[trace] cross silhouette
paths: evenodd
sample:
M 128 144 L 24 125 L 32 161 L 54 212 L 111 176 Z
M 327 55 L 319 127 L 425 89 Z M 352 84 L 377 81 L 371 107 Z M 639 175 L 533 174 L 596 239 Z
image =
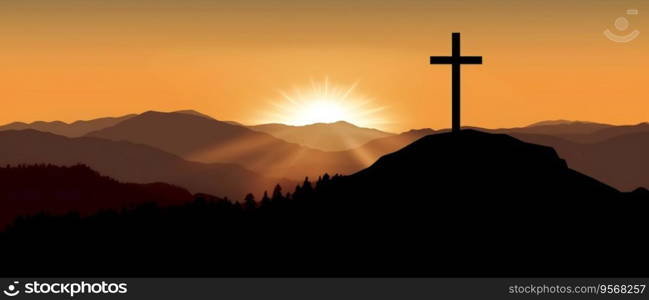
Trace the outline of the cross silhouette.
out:
M 452 56 L 430 56 L 430 64 L 452 64 L 452 132 L 460 132 L 460 65 L 465 64 L 482 64 L 482 56 L 460 56 L 460 33 L 452 33 Z

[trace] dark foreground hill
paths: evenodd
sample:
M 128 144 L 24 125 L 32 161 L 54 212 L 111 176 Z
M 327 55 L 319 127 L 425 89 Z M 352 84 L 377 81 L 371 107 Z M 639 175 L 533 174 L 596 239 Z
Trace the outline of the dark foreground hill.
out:
M 566 162 L 558 156 L 553 148 L 522 142 L 508 135 L 498 134 L 489 134 L 471 130 L 465 130 L 458 134 L 447 133 L 427 136 L 394 153 L 383 156 L 374 165 L 350 177 L 357 183 L 367 183 L 376 190 L 382 190 L 380 194 L 393 193 L 395 185 L 404 188 L 399 193 L 416 196 L 422 191 L 416 186 L 427 186 L 434 187 L 433 193 L 440 193 L 457 200 L 462 199 L 489 196 L 496 196 L 502 199 L 529 201 L 533 199 L 548 201 L 561 197 L 584 198 L 610 198 L 620 194 L 617 190 L 568 168 Z M 416 188 L 406 188 L 410 185 Z
M 122 213 L 107 213 L 81 219 L 75 216 L 52 218 L 42 217 L 28 218 L 0 237 L 0 243 L 21 249 L 12 258 L 25 256 L 25 249 L 42 249 L 44 245 L 57 245 L 24 262 L 4 265 L 2 272 L 137 275 L 385 275 L 504 276 L 527 275 L 543 276 L 626 275 L 649 274 L 643 249 L 647 192 L 623 193 L 568 168 L 551 148 L 525 143 L 505 135 L 496 135 L 467 130 L 457 134 L 449 133 L 427 136 L 397 152 L 384 156 L 369 168 L 350 176 L 322 176 L 315 185 L 307 181 L 287 195 L 278 189 L 258 204 L 251 201 L 244 205 L 199 198 L 187 205 L 167 208 L 144 206 Z M 68 249 L 80 249 L 94 255 L 82 264 Z
M 613 126 L 583 122 L 572 122 L 553 125 L 541 125 L 528 127 L 508 129 L 476 129 L 484 132 L 506 134 L 526 142 L 551 147 L 555 149 L 561 158 L 565 159 L 569 167 L 574 170 L 592 177 L 622 191 L 632 191 L 640 187 L 649 187 L 649 160 L 646 155 L 649 151 L 649 125 L 645 124 L 630 126 Z M 387 153 L 395 151 L 413 142 L 426 135 L 447 132 L 447 130 L 434 131 L 429 129 L 414 130 L 390 137 L 376 139 L 354 150 L 363 156 L 374 160 Z
M 103 176 L 84 165 L 78 165 L 67 167 L 62 167 L 50 165 L 36 165 L 24 166 L 4 167 L 0 168 L 0 230 L 4 230 L 6 226 L 18 216 L 31 215 L 42 213 L 53 215 L 62 215 L 73 211 L 85 215 L 108 209 L 117 210 L 132 207 L 139 204 L 154 202 L 162 206 L 186 204 L 194 198 L 187 190 L 163 183 L 138 184 L 128 183 L 121 183 L 111 178 Z

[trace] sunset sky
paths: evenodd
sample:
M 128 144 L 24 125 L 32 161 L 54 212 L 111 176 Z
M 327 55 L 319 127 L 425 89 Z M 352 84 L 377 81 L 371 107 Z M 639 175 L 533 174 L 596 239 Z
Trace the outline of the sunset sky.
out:
M 430 55 L 451 55 L 451 31 L 462 32 L 462 55 L 483 55 L 485 64 L 462 67 L 463 124 L 487 127 L 513 127 L 550 119 L 571 119 L 623 124 L 649 121 L 649 20 L 649 1 L 521 0 L 517 1 L 343 0 L 253 0 L 223 1 L 189 0 L 2 0 L 0 5 L 0 80 L 2 103 L 0 124 L 16 121 L 55 120 L 69 121 L 155 110 L 195 109 L 221 120 L 234 120 L 245 123 L 282 122 L 281 107 L 272 104 L 285 101 L 280 91 L 290 94 L 297 88 L 308 90 L 312 80 L 320 82 L 327 78 L 332 87 L 343 88 L 358 83 L 349 101 L 354 103 L 354 97 L 372 100 L 361 109 L 373 110 L 371 123 L 359 116 L 358 123 L 394 132 L 423 127 L 442 128 L 450 126 L 450 66 L 428 65 Z M 615 43 L 604 37 L 603 31 L 608 28 L 615 32 L 614 20 L 623 16 L 628 18 L 631 26 L 621 35 L 636 29 L 642 33 L 630 43 Z M 627 16 L 626 9 L 639 9 L 639 14 Z

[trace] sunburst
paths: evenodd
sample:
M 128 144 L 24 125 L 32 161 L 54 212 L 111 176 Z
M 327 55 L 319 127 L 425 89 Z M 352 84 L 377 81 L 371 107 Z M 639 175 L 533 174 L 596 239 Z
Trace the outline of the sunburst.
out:
M 316 123 L 330 123 L 344 121 L 363 127 L 380 127 L 388 123 L 385 111 L 386 107 L 376 105 L 375 101 L 357 92 L 358 82 L 348 85 L 333 84 L 326 78 L 319 82 L 312 80 L 307 88 L 295 87 L 289 92 L 278 90 L 280 98 L 271 101 L 272 107 L 270 111 L 265 112 L 266 117 L 260 122 L 267 123 L 280 123 L 298 126 Z

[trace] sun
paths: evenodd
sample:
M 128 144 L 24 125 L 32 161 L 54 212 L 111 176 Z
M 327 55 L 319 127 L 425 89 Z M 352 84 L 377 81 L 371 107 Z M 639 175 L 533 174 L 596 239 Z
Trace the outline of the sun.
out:
M 280 89 L 278 98 L 271 101 L 272 107 L 270 111 L 265 112 L 266 116 L 262 123 L 281 123 L 289 125 L 299 126 L 317 123 L 332 123 L 340 121 L 345 121 L 358 126 L 369 127 L 379 127 L 388 123 L 384 112 L 385 106 L 376 106 L 373 100 L 361 95 L 356 92 L 358 83 L 347 85 L 338 85 L 330 83 L 326 77 L 323 81 L 317 82 L 312 80 L 310 85 L 306 88 L 295 87 L 289 92 Z
M 295 120 L 291 123 L 302 125 L 312 123 L 330 123 L 349 119 L 348 114 L 344 106 L 334 100 L 325 98 L 318 99 L 315 99 L 309 103 L 306 103 L 303 109 L 293 118 Z

